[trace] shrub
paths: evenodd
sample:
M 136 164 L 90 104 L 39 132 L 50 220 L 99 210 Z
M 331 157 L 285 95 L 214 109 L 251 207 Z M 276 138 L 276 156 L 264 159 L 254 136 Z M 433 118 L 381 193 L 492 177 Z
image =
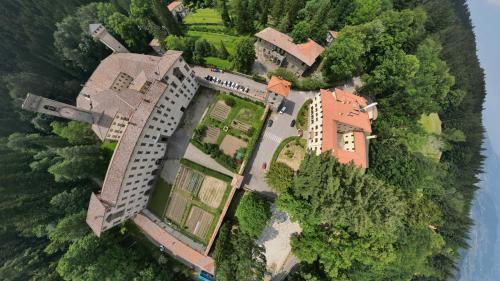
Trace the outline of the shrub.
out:
M 281 77 L 281 78 L 286 80 L 292 83 L 292 87 L 297 87 L 298 85 L 298 79 L 296 75 L 290 71 L 284 68 L 278 68 L 278 69 L 268 72 L 268 76 L 269 78 L 274 75 L 277 76 Z
M 257 82 L 263 83 L 267 83 L 267 82 L 266 78 L 263 77 L 257 74 L 253 74 L 252 77 L 253 80 Z
M 297 123 L 297 128 L 300 129 L 305 130 L 307 125 L 308 116 L 307 116 L 309 112 L 309 107 L 312 102 L 312 100 L 310 99 L 303 104 L 298 113 L 296 121 Z
M 271 165 L 270 169 L 266 175 L 266 182 L 277 192 L 282 192 L 291 187 L 293 183 L 294 177 L 294 171 L 287 165 L 283 163 L 279 162 L 275 162 L 275 163 Z
M 268 201 L 264 198 L 255 193 L 251 192 L 243 196 L 240 202 L 236 211 L 236 216 L 238 220 L 240 227 L 241 232 L 255 238 L 259 237 L 266 225 L 268 220 L 271 216 L 270 206 Z
M 299 83 L 298 88 L 302 90 L 317 90 L 323 88 L 328 88 L 329 86 L 328 84 L 321 80 L 310 77 L 306 77 L 299 81 Z
M 226 105 L 231 107 L 235 106 L 236 102 L 234 99 L 228 96 L 224 98 L 224 101 Z

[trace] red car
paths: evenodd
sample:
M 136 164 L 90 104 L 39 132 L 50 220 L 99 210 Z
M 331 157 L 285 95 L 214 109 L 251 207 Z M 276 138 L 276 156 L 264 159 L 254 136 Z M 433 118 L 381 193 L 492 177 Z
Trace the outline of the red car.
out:
M 266 170 L 267 166 L 267 164 L 265 161 L 262 165 L 262 169 L 265 170 Z

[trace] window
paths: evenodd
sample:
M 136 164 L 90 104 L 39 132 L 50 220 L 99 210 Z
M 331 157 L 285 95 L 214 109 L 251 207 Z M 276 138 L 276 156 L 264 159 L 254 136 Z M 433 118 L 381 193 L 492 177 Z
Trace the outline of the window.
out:
M 108 215 L 106 219 L 107 222 L 110 222 L 116 219 L 117 218 L 121 217 L 124 213 L 124 210 L 121 210 L 121 211 L 114 213 Z

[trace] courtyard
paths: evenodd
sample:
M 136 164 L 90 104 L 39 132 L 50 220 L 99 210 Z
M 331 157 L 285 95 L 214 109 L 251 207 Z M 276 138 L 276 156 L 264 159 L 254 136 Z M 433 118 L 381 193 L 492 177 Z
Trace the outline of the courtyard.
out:
M 231 189 L 230 187 L 231 177 L 206 168 L 198 165 L 187 160 L 183 160 L 178 170 L 173 184 L 169 184 L 161 178 L 157 181 L 148 207 L 156 216 L 181 233 L 197 242 L 207 245 L 215 229 L 220 216 L 228 198 Z
M 227 94 L 219 93 L 214 98 L 203 119 L 195 130 L 191 142 L 196 147 L 213 158 L 220 164 L 233 172 L 237 172 L 239 168 L 251 155 L 252 150 L 257 140 L 264 121 L 264 108 L 259 104 L 234 96 Z

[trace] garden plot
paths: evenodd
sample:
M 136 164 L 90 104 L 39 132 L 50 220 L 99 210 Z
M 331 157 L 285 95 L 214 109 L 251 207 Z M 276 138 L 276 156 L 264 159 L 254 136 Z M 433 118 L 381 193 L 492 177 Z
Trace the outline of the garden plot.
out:
M 225 154 L 231 156 L 235 155 L 238 149 L 247 147 L 247 142 L 244 141 L 240 139 L 230 135 L 226 135 L 223 140 L 220 146 L 220 148 L 223 152 Z
M 208 126 L 204 136 L 202 140 L 205 143 L 212 144 L 216 144 L 221 130 L 219 128 L 211 126 Z
M 195 195 L 197 194 L 200 188 L 202 183 L 205 176 L 203 174 L 181 165 L 181 166 L 175 180 L 174 186 L 180 189 L 185 190 Z
M 221 100 L 219 100 L 214 106 L 210 113 L 210 117 L 218 121 L 223 122 L 226 120 L 231 110 L 231 107 L 225 104 L 225 102 Z
M 186 222 L 186 227 L 189 232 L 193 234 L 202 239 L 205 239 L 210 229 L 212 222 L 213 218 L 213 214 L 210 213 L 196 206 L 193 206 L 190 212 Z
M 242 122 L 238 120 L 233 120 L 232 124 L 231 125 L 232 128 L 239 130 L 246 133 L 252 128 L 252 126 L 248 124 Z
M 218 208 L 220 205 L 227 187 L 227 183 L 223 181 L 210 176 L 206 176 L 204 180 L 198 195 L 199 199 L 204 203 L 209 206 L 213 208 Z
M 170 199 L 170 201 L 167 208 L 166 217 L 170 219 L 179 224 L 181 224 L 182 220 L 187 204 L 188 203 L 186 198 L 185 198 L 181 195 L 177 193 L 173 193 Z

